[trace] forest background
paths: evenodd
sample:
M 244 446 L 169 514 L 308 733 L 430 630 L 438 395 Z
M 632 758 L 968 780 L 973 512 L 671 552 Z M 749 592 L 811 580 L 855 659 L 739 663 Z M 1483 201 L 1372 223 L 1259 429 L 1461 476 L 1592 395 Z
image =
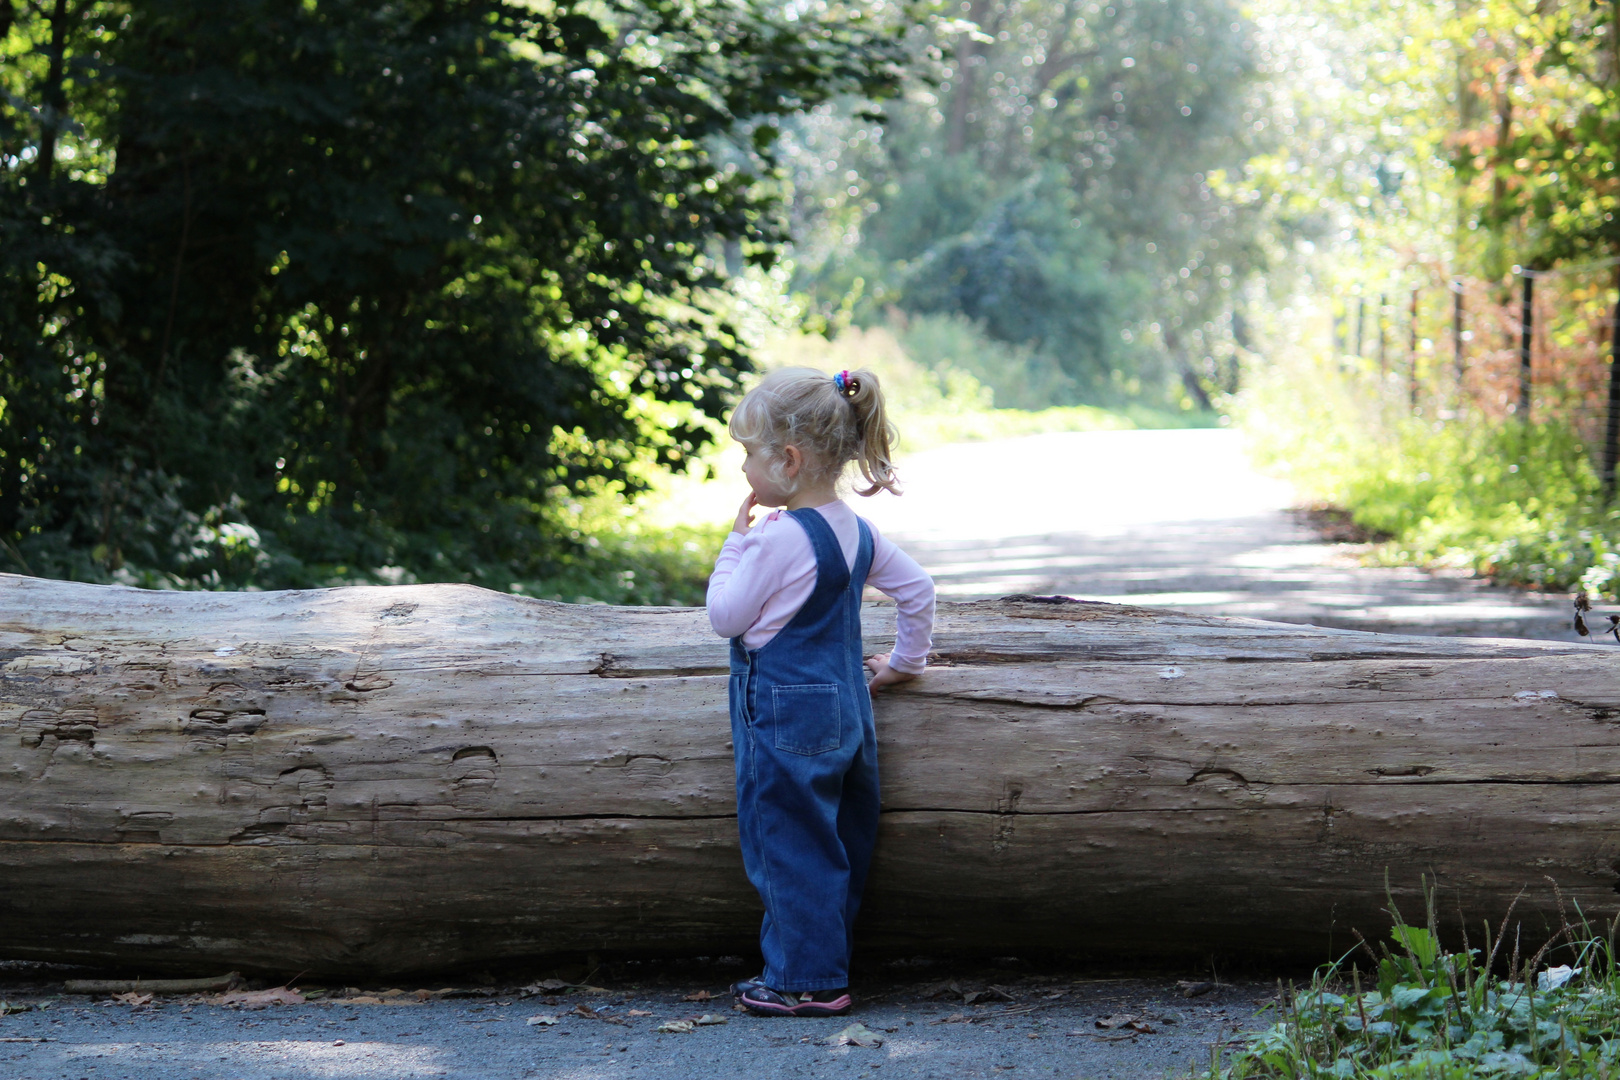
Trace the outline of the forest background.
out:
M 1389 538 L 1378 557 L 1466 566 L 1513 581 L 1614 592 L 1610 381 L 1620 60 L 1614 5 L 1200 0 L 958 0 L 918 3 L 241 0 L 0 0 L 0 570 L 151 586 L 231 589 L 450 579 L 566 600 L 696 603 L 722 523 L 666 523 L 638 508 L 677 472 L 710 469 L 725 410 L 759 364 L 877 365 L 898 400 L 911 444 L 1029 430 L 1238 421 L 1300 486 Z

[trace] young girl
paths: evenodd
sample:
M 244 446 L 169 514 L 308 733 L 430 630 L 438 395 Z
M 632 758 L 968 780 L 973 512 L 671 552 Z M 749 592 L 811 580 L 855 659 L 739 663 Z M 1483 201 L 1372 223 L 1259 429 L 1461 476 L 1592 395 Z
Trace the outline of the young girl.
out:
M 915 678 L 923 670 L 931 639 L 935 592 L 929 575 L 839 499 L 838 484 L 849 462 L 855 461 L 868 485 L 858 494 L 899 493 L 889 455 L 892 436 L 877 378 L 867 370 L 828 376 L 806 368 L 774 370 L 738 404 L 728 430 L 748 451 L 743 468 L 751 490 L 717 559 L 706 597 L 712 628 L 731 640 L 730 707 L 744 868 L 766 907 L 761 934 L 765 972 L 732 988 L 744 1006 L 759 1014 L 798 1016 L 840 1015 L 851 1009 L 848 981 L 853 925 L 861 900 L 878 826 L 879 790 L 875 729 L 869 693 Z M 863 662 L 860 616 L 862 591 L 869 584 L 896 599 L 898 610 L 897 641 L 890 652 Z M 780 506 L 756 524 L 754 509 Z

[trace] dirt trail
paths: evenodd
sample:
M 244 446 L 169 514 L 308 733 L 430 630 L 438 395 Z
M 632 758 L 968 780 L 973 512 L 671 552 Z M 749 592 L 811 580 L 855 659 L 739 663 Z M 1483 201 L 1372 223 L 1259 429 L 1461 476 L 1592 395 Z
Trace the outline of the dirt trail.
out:
M 1229 429 L 1068 433 L 948 446 L 916 454 L 904 460 L 905 497 L 860 500 L 860 509 L 934 574 L 943 599 L 972 599 L 1015 593 L 1060 593 L 1082 598 L 1364 630 L 1438 635 L 1505 636 L 1571 640 L 1565 597 L 1492 587 L 1468 576 L 1358 566 L 1359 545 L 1329 543 L 1289 510 L 1298 500 L 1288 484 L 1258 474 L 1244 453 L 1240 434 Z

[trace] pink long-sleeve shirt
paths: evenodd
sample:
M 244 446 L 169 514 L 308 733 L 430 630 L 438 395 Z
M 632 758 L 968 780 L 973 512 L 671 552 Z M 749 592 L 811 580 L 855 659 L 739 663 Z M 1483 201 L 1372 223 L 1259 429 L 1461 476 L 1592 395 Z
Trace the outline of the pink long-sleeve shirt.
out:
M 769 513 L 745 535 L 733 531 L 725 540 L 707 588 L 707 608 L 712 628 L 720 637 L 742 637 L 744 646 L 752 651 L 765 645 L 794 617 L 813 592 L 817 578 L 816 558 L 809 536 L 793 516 L 778 510 Z M 922 673 L 930 647 L 935 604 L 934 582 L 918 564 L 869 524 L 873 541 L 873 556 L 866 583 L 894 599 L 897 607 L 897 640 L 888 662 L 893 670 L 914 674 Z M 827 521 L 838 540 L 847 566 L 853 566 L 859 542 L 858 520 L 854 511 L 841 500 L 814 508 Z

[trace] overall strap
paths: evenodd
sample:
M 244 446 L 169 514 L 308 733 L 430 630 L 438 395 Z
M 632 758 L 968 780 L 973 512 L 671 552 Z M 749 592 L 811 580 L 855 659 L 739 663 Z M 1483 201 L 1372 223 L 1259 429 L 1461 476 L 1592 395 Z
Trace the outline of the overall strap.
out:
M 814 590 L 790 624 L 812 621 L 821 617 L 835 603 L 851 582 L 850 568 L 846 565 L 840 545 L 831 527 L 817 511 L 810 507 L 788 511 L 805 530 L 811 542 L 817 565 L 817 578 Z
M 850 586 L 858 595 L 864 591 L 865 584 L 875 552 L 871 530 L 865 519 L 857 517 L 859 537 L 854 565 L 850 570 Z

